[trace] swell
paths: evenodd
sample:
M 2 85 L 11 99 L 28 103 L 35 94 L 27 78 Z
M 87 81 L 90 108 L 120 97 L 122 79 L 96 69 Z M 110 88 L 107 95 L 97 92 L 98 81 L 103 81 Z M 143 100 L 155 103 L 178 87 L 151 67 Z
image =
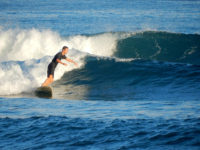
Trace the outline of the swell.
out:
M 163 32 L 148 31 L 144 32 L 139 32 L 127 38 L 119 40 L 117 44 L 116 50 L 114 54 L 114 56 L 121 58 L 138 58 L 151 60 L 155 60 L 173 62 L 178 62 L 196 64 L 200 64 L 200 58 L 199 60 L 200 52 L 200 35 L 196 34 L 189 34 L 175 33 Z

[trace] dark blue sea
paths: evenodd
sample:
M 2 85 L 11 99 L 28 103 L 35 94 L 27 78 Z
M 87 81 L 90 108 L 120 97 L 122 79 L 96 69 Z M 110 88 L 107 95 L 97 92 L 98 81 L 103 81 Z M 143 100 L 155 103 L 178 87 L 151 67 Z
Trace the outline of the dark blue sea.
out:
M 194 150 L 200 150 L 200 0 L 194 0 L 97 0 L 0 0 L 0 150 L 7 150 L 51 149 L 84 150 Z M 55 72 L 55 81 L 51 85 L 53 92 L 53 98 L 40 98 L 35 95 L 35 89 L 41 85 L 46 78 L 47 67 L 56 53 L 65 45 L 71 48 L 66 56 L 78 62 L 78 68 L 69 62 L 67 66 L 59 64 Z

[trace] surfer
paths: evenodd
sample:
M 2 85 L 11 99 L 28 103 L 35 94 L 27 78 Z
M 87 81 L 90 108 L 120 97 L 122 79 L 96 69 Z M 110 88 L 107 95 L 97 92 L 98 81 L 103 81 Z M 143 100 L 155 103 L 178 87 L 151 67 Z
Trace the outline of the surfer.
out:
M 77 66 L 79 65 L 74 61 L 70 59 L 65 56 L 68 52 L 69 48 L 67 46 L 63 46 L 62 51 L 56 54 L 53 59 L 51 63 L 48 65 L 47 74 L 47 78 L 43 84 L 41 85 L 43 86 L 47 86 L 53 82 L 54 78 L 54 72 L 57 65 L 59 63 L 63 65 L 67 66 L 67 64 L 62 62 L 61 59 L 65 59 L 67 61 L 72 63 Z

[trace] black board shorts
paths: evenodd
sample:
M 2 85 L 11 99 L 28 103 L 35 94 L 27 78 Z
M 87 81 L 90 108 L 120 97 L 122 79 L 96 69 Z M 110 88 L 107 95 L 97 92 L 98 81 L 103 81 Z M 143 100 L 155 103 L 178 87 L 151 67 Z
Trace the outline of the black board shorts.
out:
M 51 74 L 54 78 L 54 73 L 56 66 L 57 65 L 51 62 L 48 66 L 47 72 L 47 76 L 48 78 Z

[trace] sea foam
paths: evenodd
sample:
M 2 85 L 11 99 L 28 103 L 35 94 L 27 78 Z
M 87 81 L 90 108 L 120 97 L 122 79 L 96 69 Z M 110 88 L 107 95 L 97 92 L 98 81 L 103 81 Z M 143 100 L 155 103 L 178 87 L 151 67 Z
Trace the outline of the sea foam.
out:
M 67 57 L 71 58 L 77 62 L 80 68 L 84 63 L 84 57 L 88 55 L 99 56 L 103 56 L 107 57 L 112 56 L 116 49 L 117 41 L 130 35 L 126 33 L 122 34 L 116 33 L 104 33 L 91 36 L 81 35 L 77 35 L 66 37 L 62 37 L 56 32 L 49 30 L 27 29 L 11 29 L 5 30 L 2 28 L 0 28 L 0 39 L 1 43 L 0 48 L 0 95 L 7 95 L 16 94 L 29 91 L 41 85 L 44 81 L 46 77 L 47 67 L 53 57 L 57 52 L 61 51 L 62 46 L 67 45 L 70 49 Z M 55 72 L 55 80 L 60 79 L 63 75 L 66 72 L 76 68 L 73 64 L 68 64 L 68 66 L 58 65 Z

